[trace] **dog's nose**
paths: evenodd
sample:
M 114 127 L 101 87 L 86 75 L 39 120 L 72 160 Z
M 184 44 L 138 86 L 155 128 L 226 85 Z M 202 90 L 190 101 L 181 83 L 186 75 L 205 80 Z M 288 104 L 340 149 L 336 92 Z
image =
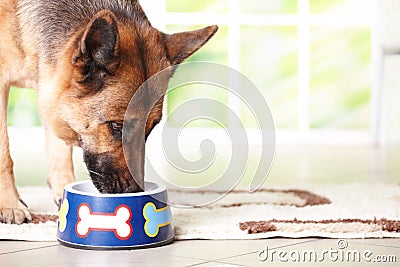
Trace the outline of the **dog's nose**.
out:
M 125 187 L 124 193 L 132 193 L 141 192 L 144 190 L 141 188 L 136 184 L 137 183 L 133 184 L 129 186 L 126 189 Z

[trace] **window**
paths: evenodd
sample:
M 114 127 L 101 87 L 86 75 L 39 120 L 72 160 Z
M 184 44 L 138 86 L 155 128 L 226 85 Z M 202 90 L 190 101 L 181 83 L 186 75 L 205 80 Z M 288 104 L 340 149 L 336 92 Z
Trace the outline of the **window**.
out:
M 373 143 L 377 130 L 379 113 L 377 107 L 379 96 L 377 77 L 374 71 L 379 60 L 377 50 L 379 42 L 376 31 L 377 19 L 375 13 L 377 1 L 373 0 L 208 0 L 201 1 L 195 0 L 177 1 L 173 0 L 150 0 L 141 2 L 153 25 L 158 28 L 169 33 L 197 28 L 216 23 L 221 27 L 213 39 L 187 61 L 210 61 L 227 65 L 240 71 L 247 76 L 259 87 L 270 106 L 275 122 L 281 140 L 303 137 L 307 140 L 321 139 L 323 142 L 335 135 L 335 142 L 340 142 L 341 138 L 351 141 L 362 140 Z M 36 112 L 35 93 L 29 90 L 13 90 L 10 97 L 9 116 L 9 125 L 39 125 L 40 121 Z M 216 99 L 233 107 L 242 119 L 245 126 L 251 129 L 254 125 L 249 118 L 248 112 L 225 92 L 206 88 L 201 89 L 193 86 L 185 89 L 183 93 L 175 93 L 168 96 L 167 112 L 171 112 L 180 103 L 199 94 Z M 196 123 L 192 127 L 215 127 L 206 123 Z M 221 113 L 222 119 L 226 121 L 226 114 Z
M 210 24 L 218 24 L 221 29 L 211 41 L 200 52 L 189 59 L 217 62 L 237 69 L 250 78 L 259 88 L 270 105 L 281 140 L 302 137 L 307 141 L 317 140 L 332 142 L 330 138 L 334 137 L 334 142 L 356 142 L 362 140 L 366 142 L 373 142 L 377 131 L 377 103 L 378 95 L 376 83 L 377 75 L 372 71 L 377 63 L 376 52 L 379 44 L 376 36 L 375 0 L 330 0 L 326 1 L 310 0 L 253 0 L 183 1 L 165 0 L 163 28 L 170 32 L 194 28 Z M 196 88 L 192 88 L 186 93 L 169 95 L 168 110 L 173 110 L 177 104 L 196 94 Z M 234 105 L 241 117 L 245 126 L 254 127 L 245 110 L 239 105 Z M 221 100 L 221 95 L 217 91 L 213 97 L 211 90 L 206 95 Z M 228 95 L 224 101 L 229 105 L 232 100 Z
M 37 105 L 37 95 L 35 91 L 31 89 L 20 88 L 12 87 L 10 91 L 9 99 L 8 104 L 8 126 L 40 126 L 41 124 L 38 112 Z

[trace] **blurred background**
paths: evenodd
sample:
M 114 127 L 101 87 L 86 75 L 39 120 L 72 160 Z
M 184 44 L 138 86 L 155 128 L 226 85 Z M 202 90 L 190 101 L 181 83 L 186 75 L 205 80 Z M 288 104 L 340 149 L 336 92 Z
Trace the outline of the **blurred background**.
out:
M 220 29 L 204 48 L 187 60 L 190 61 L 209 61 L 226 65 L 240 71 L 255 83 L 269 104 L 276 127 L 277 143 L 275 160 L 267 184 L 287 184 L 307 182 L 332 182 L 377 180 L 399 181 L 400 169 L 400 104 L 400 43 L 400 0 L 183 0 L 142 0 L 142 5 L 154 27 L 167 33 L 190 30 L 213 24 L 219 25 Z M 8 123 L 10 127 L 11 150 L 14 156 L 17 185 L 44 184 L 46 176 L 43 132 L 37 110 L 36 94 L 33 90 L 13 88 L 10 95 Z M 171 94 L 167 97 L 166 114 L 170 113 L 183 102 L 200 96 L 218 100 L 233 109 L 240 117 L 244 126 L 251 131 L 256 125 L 246 109 L 225 91 L 192 86 L 179 93 Z M 77 149 L 75 153 L 76 172 L 79 179 L 89 178 L 81 161 L 81 152 Z M 154 158 L 158 157 L 159 134 L 155 133 L 149 141 L 147 152 Z M 188 126 L 198 133 L 217 127 L 208 121 L 199 121 Z M 160 161 L 157 167 L 166 175 L 180 176 Z M 194 150 L 192 145 L 183 146 L 182 151 L 190 158 Z M 230 120 L 224 110 L 219 110 L 220 120 Z M 195 133 L 189 138 L 193 143 L 203 138 Z M 245 176 L 244 182 L 251 180 L 251 170 Z M 249 165 L 258 161 L 250 154 Z M 204 178 L 214 176 L 214 172 L 202 174 Z M 250 145 L 257 148 L 257 142 Z

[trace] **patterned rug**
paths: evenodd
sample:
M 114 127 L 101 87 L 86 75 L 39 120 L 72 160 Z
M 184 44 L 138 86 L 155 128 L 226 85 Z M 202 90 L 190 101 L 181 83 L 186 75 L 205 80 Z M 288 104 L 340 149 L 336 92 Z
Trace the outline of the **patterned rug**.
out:
M 395 237 L 400 238 L 400 186 L 380 183 L 369 184 L 355 183 L 351 184 L 319 185 L 290 188 L 277 187 L 259 190 L 251 195 L 244 190 L 235 190 L 219 201 L 205 207 L 193 208 L 172 208 L 173 218 L 176 235 L 176 240 L 195 239 L 254 239 L 276 237 L 298 238 L 305 237 L 350 238 L 372 238 Z M 28 204 L 33 215 L 33 222 L 28 224 L 14 225 L 0 224 L 0 239 L 15 240 L 44 241 L 56 241 L 57 223 L 57 210 L 53 203 L 49 189 L 41 187 L 22 187 L 20 191 L 21 197 Z M 218 196 L 220 192 L 191 192 L 169 191 L 170 198 L 177 200 L 181 203 L 186 199 L 200 198 L 207 194 Z

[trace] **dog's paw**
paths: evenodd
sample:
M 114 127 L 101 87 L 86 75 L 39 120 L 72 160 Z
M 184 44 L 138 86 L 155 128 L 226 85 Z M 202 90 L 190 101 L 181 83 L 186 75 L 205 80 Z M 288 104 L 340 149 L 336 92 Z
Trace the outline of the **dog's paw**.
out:
M 60 208 L 63 196 L 63 194 L 64 188 L 62 187 L 58 187 L 60 188 L 56 189 L 53 187 L 51 188 L 53 192 L 53 200 L 56 205 L 58 208 L 58 209 Z
M 21 224 L 25 222 L 30 222 L 32 219 L 31 215 L 28 210 L 26 206 L 21 202 L 18 202 L 17 207 L 14 207 L 0 208 L 0 222 L 10 224 Z
M 48 185 L 52 191 L 53 195 L 53 200 L 59 209 L 63 198 L 64 191 L 64 187 L 68 184 L 75 181 L 75 180 L 74 176 L 70 175 L 62 174 L 64 175 L 58 175 L 50 176 L 52 177 L 47 180 Z M 62 177 L 62 179 L 57 179 L 57 177 Z
M 53 202 L 54 200 L 54 202 L 58 208 L 59 210 L 61 206 L 62 198 L 60 197 L 54 197 Z

